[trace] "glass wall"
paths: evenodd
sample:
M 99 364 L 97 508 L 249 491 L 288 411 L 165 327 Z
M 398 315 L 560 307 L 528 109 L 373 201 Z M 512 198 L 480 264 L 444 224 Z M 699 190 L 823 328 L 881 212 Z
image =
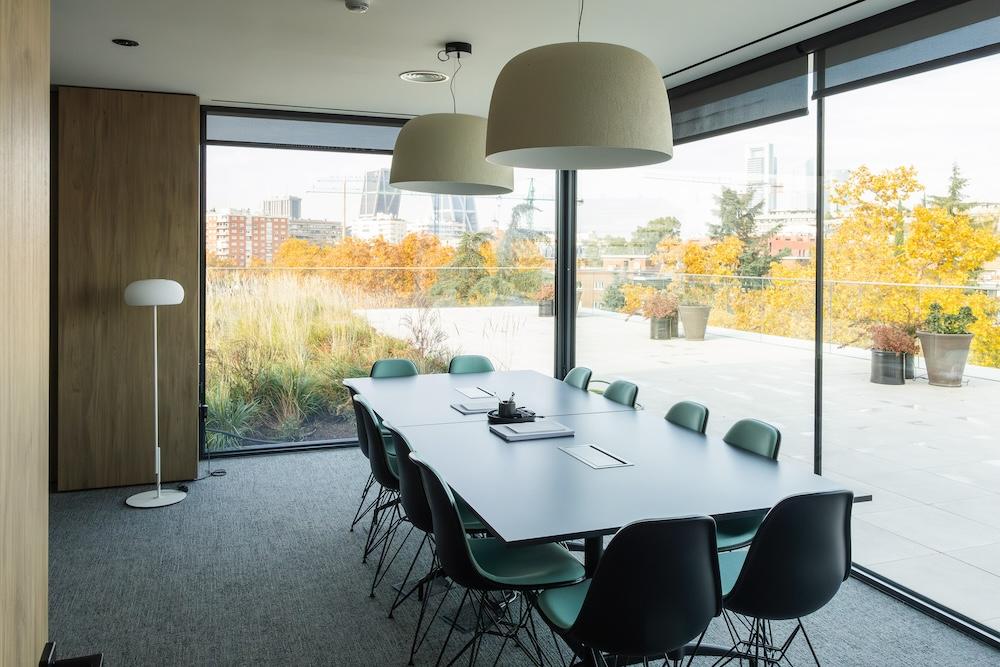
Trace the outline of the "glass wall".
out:
M 826 98 L 825 173 L 829 183 L 825 243 L 824 474 L 872 495 L 874 501 L 855 506 L 854 561 L 986 625 L 1000 629 L 1000 439 L 996 426 L 996 408 L 1000 403 L 1000 301 L 998 297 L 1000 194 L 1000 126 L 997 122 L 1000 84 L 1000 56 L 991 56 Z M 963 374 L 948 349 L 969 344 L 969 336 L 929 335 L 920 332 L 971 333 L 971 347 Z M 899 353 L 917 353 L 911 378 Z
M 640 385 L 639 403 L 660 415 L 678 400 L 695 400 L 710 407 L 709 433 L 720 437 L 738 418 L 755 417 L 774 423 L 783 431 L 782 457 L 812 468 L 814 357 L 815 144 L 815 119 L 812 115 L 677 146 L 673 160 L 662 165 L 624 170 L 579 172 L 577 364 L 590 366 L 600 380 L 628 379 Z
M 206 255 L 205 340 L 206 448 L 214 452 L 355 438 L 356 431 L 343 377 L 365 376 L 379 357 L 410 357 L 422 372 L 441 372 L 455 353 L 481 353 L 491 357 L 498 368 L 530 368 L 551 374 L 553 323 L 545 292 L 553 277 L 554 177 L 551 172 L 517 172 L 515 192 L 508 196 L 471 198 L 404 193 L 388 186 L 389 155 L 209 145 L 207 149 L 205 230 Z

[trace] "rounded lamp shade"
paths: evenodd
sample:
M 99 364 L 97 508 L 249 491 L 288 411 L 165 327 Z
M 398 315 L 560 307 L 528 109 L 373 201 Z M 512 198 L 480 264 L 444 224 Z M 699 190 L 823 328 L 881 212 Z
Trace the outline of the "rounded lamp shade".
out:
M 180 284 L 172 280 L 160 279 L 147 279 L 133 282 L 126 287 L 124 296 L 126 304 L 132 306 L 149 306 L 176 305 L 182 303 L 184 298 L 184 289 Z
M 670 160 L 673 150 L 671 121 L 666 89 L 658 69 L 650 59 L 638 51 L 619 45 L 589 42 L 573 42 L 543 46 L 526 51 L 514 57 L 502 69 L 494 87 L 490 106 L 486 146 L 487 159 L 496 164 L 539 169 L 597 169 L 641 166 Z
M 513 189 L 513 170 L 509 167 L 488 163 L 485 158 L 486 119 L 478 116 L 453 113 L 441 113 L 420 116 L 409 120 L 401 129 L 396 139 L 390 173 L 390 185 L 403 190 L 431 193 L 462 195 L 493 195 L 510 193 Z

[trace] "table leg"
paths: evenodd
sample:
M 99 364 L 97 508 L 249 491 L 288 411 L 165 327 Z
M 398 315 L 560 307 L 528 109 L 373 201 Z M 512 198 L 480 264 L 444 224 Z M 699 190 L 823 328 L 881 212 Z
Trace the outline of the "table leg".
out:
M 593 577 L 604 550 L 603 541 L 603 535 L 596 537 L 590 537 L 585 539 L 584 552 L 584 560 L 585 572 L 587 577 Z

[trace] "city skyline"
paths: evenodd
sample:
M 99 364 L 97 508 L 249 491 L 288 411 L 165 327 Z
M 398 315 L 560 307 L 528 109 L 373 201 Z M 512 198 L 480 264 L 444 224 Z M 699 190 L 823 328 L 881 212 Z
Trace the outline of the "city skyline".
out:
M 875 170 L 913 164 L 928 194 L 945 192 L 953 163 L 959 164 L 968 183 L 966 194 L 971 201 L 1000 201 L 1000 183 L 995 177 L 994 152 L 980 147 L 1000 144 L 1000 135 L 991 114 L 972 114 L 961 123 L 953 123 L 955 108 L 1000 107 L 1000 55 L 967 63 L 961 68 L 934 71 L 827 98 L 827 176 L 841 174 L 863 163 Z M 815 191 L 812 161 L 815 147 L 815 118 L 813 108 L 807 116 L 677 147 L 672 161 L 650 167 L 599 172 L 579 171 L 579 232 L 628 236 L 633 229 L 656 217 L 673 216 L 680 219 L 684 238 L 703 237 L 714 218 L 715 198 L 722 187 L 744 188 L 747 184 L 746 153 L 749 146 L 772 144 L 778 157 L 775 178 L 780 188 L 778 209 L 789 209 L 780 200 L 806 202 Z M 357 212 L 361 181 L 366 170 L 390 166 L 390 156 L 210 146 L 208 151 L 207 208 L 254 208 L 269 196 L 286 195 L 302 196 L 302 215 L 307 218 L 342 220 L 347 209 L 348 225 Z M 515 191 L 508 196 L 476 198 L 481 228 L 506 227 L 513 207 L 522 201 L 532 180 L 536 189 L 537 225 L 543 230 L 554 217 L 554 174 L 546 171 L 515 170 Z M 882 108 L 879 118 L 871 118 L 864 109 Z M 948 88 L 949 96 L 936 96 L 927 92 Z M 335 186 L 349 190 L 346 202 Z M 407 197 L 430 197 L 409 192 Z

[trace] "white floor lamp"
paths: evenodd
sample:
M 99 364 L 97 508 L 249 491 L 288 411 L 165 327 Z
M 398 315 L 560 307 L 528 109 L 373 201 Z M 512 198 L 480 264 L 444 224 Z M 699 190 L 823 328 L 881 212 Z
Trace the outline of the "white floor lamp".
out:
M 133 306 L 152 306 L 153 320 L 153 408 L 156 490 L 143 492 L 130 496 L 126 501 L 127 505 L 138 508 L 150 508 L 166 506 L 179 502 L 187 496 L 185 492 L 172 489 L 161 489 L 161 460 L 158 427 L 158 369 L 157 346 L 157 307 L 164 305 L 176 305 L 182 303 L 184 298 L 184 288 L 177 282 L 163 279 L 149 279 L 132 282 L 126 288 L 124 297 L 126 304 Z

